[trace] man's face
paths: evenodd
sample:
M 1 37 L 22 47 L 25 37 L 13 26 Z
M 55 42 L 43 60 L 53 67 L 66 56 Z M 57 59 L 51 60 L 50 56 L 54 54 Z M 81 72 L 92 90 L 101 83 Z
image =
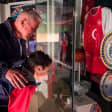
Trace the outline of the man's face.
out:
M 44 69 L 40 66 L 36 66 L 34 70 L 35 72 L 34 71 L 34 76 L 35 80 L 40 81 L 40 82 L 44 80 L 48 80 L 48 72 L 51 67 L 52 66 L 45 67 Z
M 35 20 L 37 19 L 32 19 L 28 18 L 31 20 L 26 20 L 26 21 L 22 29 L 20 30 L 22 30 L 21 33 L 21 38 L 25 40 L 29 40 L 32 35 L 36 36 L 36 30 L 39 26 L 40 25 L 40 21 Z

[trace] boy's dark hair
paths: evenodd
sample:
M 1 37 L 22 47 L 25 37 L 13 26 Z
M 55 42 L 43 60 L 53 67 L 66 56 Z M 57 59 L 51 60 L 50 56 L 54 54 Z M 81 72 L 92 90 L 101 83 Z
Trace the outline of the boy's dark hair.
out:
M 48 55 L 41 51 L 36 51 L 32 53 L 31 53 L 25 64 L 25 66 L 29 71 L 30 69 L 30 72 L 34 73 L 34 67 L 39 65 L 43 67 L 43 70 L 46 66 L 47 68 L 52 62 L 52 60 Z

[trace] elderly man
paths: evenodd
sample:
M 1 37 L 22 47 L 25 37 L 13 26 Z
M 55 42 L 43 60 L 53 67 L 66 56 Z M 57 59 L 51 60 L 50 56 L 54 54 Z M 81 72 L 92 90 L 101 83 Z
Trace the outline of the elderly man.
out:
M 39 27 L 41 20 L 40 16 L 39 16 L 35 10 L 25 10 L 16 18 L 8 18 L 4 23 L 0 24 L 0 79 L 1 79 L 5 77 L 14 87 L 14 88 L 18 87 L 17 88 L 25 87 L 25 83 L 29 82 L 24 78 L 24 73 L 20 72 L 22 71 L 16 70 L 13 66 L 14 64 L 20 60 L 24 60 L 26 57 L 26 52 L 25 41 L 30 39 L 30 37 L 36 33 L 36 29 Z M 0 106 L 3 106 L 5 101 L 3 100 L 8 99 L 5 97 L 4 99 L 1 95 L 0 98 Z M 6 95 L 7 97 L 7 92 Z

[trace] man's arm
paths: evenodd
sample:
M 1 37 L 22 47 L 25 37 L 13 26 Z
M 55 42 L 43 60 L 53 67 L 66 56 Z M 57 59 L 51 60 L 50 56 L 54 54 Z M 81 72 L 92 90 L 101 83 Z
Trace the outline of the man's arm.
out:
M 12 85 L 16 88 L 19 88 L 25 87 L 25 83 L 29 82 L 24 78 L 23 73 L 24 75 L 24 73 L 18 70 L 10 68 L 10 70 L 8 67 L 6 63 L 2 62 L 0 62 L 0 78 L 4 77 L 8 80 L 9 80 Z M 21 86 L 22 86 L 23 87 L 21 87 Z
M 27 83 L 28 82 L 23 75 L 24 73 L 19 70 L 15 69 L 8 69 L 8 70 L 5 76 L 7 80 L 9 80 L 12 85 L 16 88 L 20 88 L 25 87 L 25 83 Z
M 15 69 L 11 69 L 13 68 L 11 66 L 14 61 L 12 56 L 14 56 L 12 55 L 18 56 L 14 54 L 16 54 L 17 53 L 13 54 L 11 53 L 13 53 L 12 49 L 13 51 L 12 47 L 13 49 L 13 44 L 11 42 L 13 42 L 13 39 L 12 41 L 9 39 L 12 38 L 8 30 L 7 29 L 5 24 L 0 24 L 0 78 L 4 77 L 5 78 L 10 81 L 10 83 L 15 87 L 19 87 L 20 89 L 22 85 L 23 87 L 25 86 L 25 82 L 27 82 L 25 78 L 23 77 L 23 73 Z M 9 38 L 7 38 L 8 36 Z

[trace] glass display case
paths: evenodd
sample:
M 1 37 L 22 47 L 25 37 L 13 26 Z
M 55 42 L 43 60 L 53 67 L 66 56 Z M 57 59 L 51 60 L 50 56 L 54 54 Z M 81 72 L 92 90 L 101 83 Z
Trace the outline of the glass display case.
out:
M 68 1 L 64 0 L 58 1 L 60 0 L 45 0 L 41 1 L 37 0 L 35 4 L 36 4 L 36 9 L 37 11 L 40 15 L 43 21 L 42 22 L 39 27 L 37 31 L 36 39 L 31 38 L 33 39 L 29 42 L 29 51 L 30 53 L 35 51 L 36 50 L 41 50 L 51 56 L 53 60 L 53 65 L 48 77 L 48 81 L 46 82 L 42 82 L 41 87 L 40 86 L 38 90 L 37 88 L 37 94 L 39 90 L 50 102 L 52 101 L 54 102 L 50 105 L 54 104 L 57 109 L 53 111 L 66 112 L 71 112 L 77 111 L 75 112 L 80 112 L 80 106 L 82 105 L 89 104 L 88 111 L 92 104 L 96 104 L 96 103 L 93 99 L 89 98 L 86 94 L 88 91 L 90 87 L 90 83 L 86 80 L 82 80 L 82 77 L 85 77 L 86 72 L 85 63 L 85 57 L 83 45 L 82 30 L 81 18 L 82 4 L 82 0 Z M 43 112 L 44 111 L 50 107 L 48 106 L 44 109 L 45 105 L 40 108 Z M 82 110 L 88 107 L 85 106 L 84 108 L 81 107 Z
M 108 112 L 110 112 L 111 101 L 112 99 L 111 90 L 112 78 L 111 74 L 112 74 L 111 70 L 112 64 L 112 42 L 111 35 L 112 35 L 111 31 L 112 27 L 111 20 L 111 10 L 109 9 L 112 5 L 111 5 L 111 0 L 106 2 L 102 2 L 101 0 L 30 0 L 26 1 L 22 1 L 17 3 L 16 2 L 5 4 L 0 4 L 0 9 L 4 8 L 3 13 L 3 17 L 0 18 L 3 22 L 4 17 L 10 16 L 12 17 L 17 16 L 25 8 L 32 8 L 37 11 L 40 16 L 42 21 L 39 27 L 36 32 L 36 38 L 32 37 L 27 43 L 27 55 L 35 51 L 39 51 L 40 50 L 46 53 L 51 57 L 53 61 L 51 69 L 48 75 L 47 80 L 41 82 L 41 85 L 37 87 L 36 91 L 32 98 L 30 103 L 29 112 L 39 111 L 40 112 L 95 112 L 101 112 L 101 110 L 104 112 L 109 108 Z M 6 12 L 9 8 L 10 10 L 7 14 Z M 16 13 L 14 12 L 16 8 Z
M 88 81 L 88 78 L 86 70 L 87 65 L 86 64 L 86 59 L 84 45 L 84 40 L 83 36 L 84 28 L 84 24 L 86 11 L 87 11 L 94 5 L 89 5 L 88 4 L 89 8 L 84 8 L 85 1 L 83 0 L 68 0 L 70 1 L 64 0 L 42 0 L 44 1 L 37 0 L 36 3 L 36 8 L 38 12 L 41 16 L 43 20 L 38 30 L 37 31 L 37 35 L 35 41 L 36 45 L 33 45 L 32 49 L 39 50 L 41 50 L 48 54 L 52 57 L 53 61 L 52 69 L 51 70 L 48 77 L 48 82 L 46 83 L 47 87 L 42 90 L 43 89 L 40 90 L 43 94 L 47 92 L 48 93 L 46 97 L 48 99 L 54 103 L 57 111 L 61 112 L 65 111 L 70 112 L 82 112 L 84 111 L 89 112 L 94 110 L 94 108 L 97 109 L 101 110 L 96 100 L 88 95 L 87 94 L 91 87 L 91 80 Z M 48 108 L 44 109 L 45 105 L 40 108 L 44 111 Z M 31 40 L 29 43 L 32 44 Z M 92 4 L 94 3 L 92 0 Z M 37 88 L 37 92 L 39 91 Z
M 42 18 L 43 20 L 39 27 L 37 31 L 37 35 L 35 41 L 31 40 L 29 43 L 30 52 L 37 50 L 41 50 L 46 53 L 50 55 L 52 57 L 53 61 L 52 69 L 51 70 L 48 77 L 48 81 L 46 83 L 46 90 L 45 88 L 45 82 L 41 82 L 43 83 L 44 90 L 40 89 L 39 91 L 38 87 L 36 92 L 41 91 L 46 98 L 47 99 L 51 102 L 53 101 L 53 104 L 55 104 L 54 112 L 56 111 L 60 112 L 67 111 L 72 111 L 72 84 L 74 85 L 72 81 L 72 68 L 72 59 L 73 41 L 73 13 L 75 2 L 76 1 L 54 0 L 45 0 L 41 1 L 37 0 L 36 3 L 36 9 Z M 44 105 L 43 108 L 41 106 L 40 110 L 41 108 L 44 112 Z M 45 93 L 46 92 L 49 94 L 45 95 Z M 78 67 L 74 68 L 77 69 L 77 68 Z M 48 105 L 48 107 L 47 110 L 49 107 Z

